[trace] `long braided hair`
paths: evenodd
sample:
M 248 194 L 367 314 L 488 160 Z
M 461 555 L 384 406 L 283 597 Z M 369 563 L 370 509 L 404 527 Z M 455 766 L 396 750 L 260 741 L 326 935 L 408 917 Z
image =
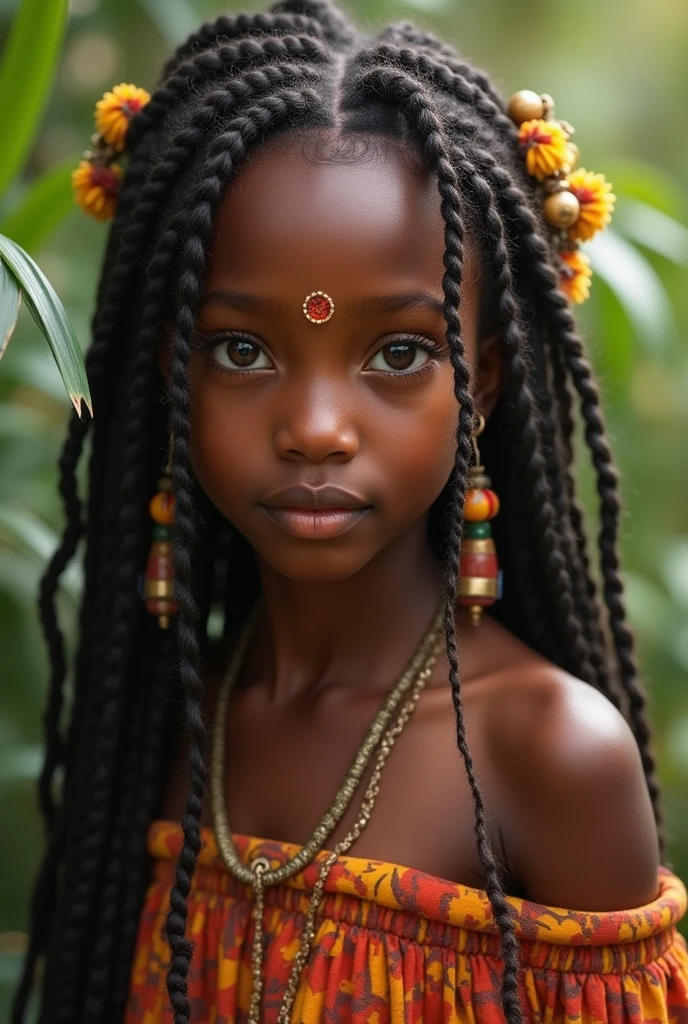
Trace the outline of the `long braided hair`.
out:
M 388 26 L 373 40 L 363 38 L 328 0 L 281 0 L 266 13 L 217 18 L 187 40 L 166 64 L 157 92 L 130 124 L 126 145 L 130 155 L 104 262 L 87 365 L 97 420 L 72 418 L 60 462 L 60 490 L 67 519 L 62 540 L 42 580 L 39 605 L 52 665 L 44 725 L 47 753 L 38 791 L 49 840 L 34 892 L 30 944 L 12 1018 L 21 1023 L 38 964 L 45 959 L 41 1022 L 121 1022 L 126 1002 L 137 924 L 147 880 L 146 831 L 159 806 L 174 725 L 181 706 L 190 743 L 188 799 L 166 933 L 172 955 L 167 986 L 176 1024 L 188 1024 L 192 1014 L 186 986 L 193 946 L 186 936 L 187 899 L 201 843 L 200 824 L 206 778 L 201 666 L 211 609 L 222 610 L 227 635 L 242 621 L 257 589 L 255 567 L 241 542 L 207 500 L 194 478 L 189 460 L 190 396 L 187 368 L 215 210 L 252 149 L 275 134 L 314 131 L 395 137 L 414 149 L 437 179 L 445 230 L 444 309 L 458 411 L 454 472 L 430 514 L 430 540 L 443 561 L 447 609 L 455 608 L 474 406 L 459 317 L 464 256 L 469 235 L 480 250 L 490 308 L 503 332 L 505 387 L 483 437 L 483 454 L 503 507 L 494 532 L 504 572 L 506 593 L 492 614 L 535 650 L 604 693 L 626 716 L 638 743 L 663 849 L 659 791 L 642 691 L 624 606 L 618 551 L 620 506 L 617 481 L 596 385 L 567 300 L 558 288 L 555 255 L 534 191 L 518 155 L 515 128 L 490 80 L 438 39 L 405 22 Z M 485 805 L 466 740 L 454 616 L 448 610 L 445 626 L 457 739 L 474 799 L 476 840 L 488 894 L 502 938 L 504 1014 L 509 1024 L 523 1021 L 518 984 L 518 945 L 486 822 Z M 173 631 L 160 631 L 138 597 L 137 582 L 149 541 L 148 508 L 171 427 L 173 431 L 175 593 L 179 608 Z M 82 543 L 85 551 L 85 587 L 68 725 L 63 729 L 66 661 L 54 604 L 59 578 Z M 596 476 L 599 505 L 597 555 L 593 558 L 571 471 L 579 421 Z M 173 323 L 171 387 L 165 396 L 154 356 L 161 321 Z M 78 495 L 77 468 L 88 447 L 88 502 Z

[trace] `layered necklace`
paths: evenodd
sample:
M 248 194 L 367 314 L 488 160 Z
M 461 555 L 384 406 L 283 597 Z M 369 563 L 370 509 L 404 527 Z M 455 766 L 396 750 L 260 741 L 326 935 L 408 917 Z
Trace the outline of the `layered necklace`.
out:
M 317 928 L 316 922 L 329 872 L 339 857 L 354 844 L 370 819 L 379 790 L 381 774 L 395 741 L 408 721 L 428 680 L 443 644 L 443 625 L 446 601 L 442 597 L 432 620 L 407 666 L 389 693 L 368 730 L 332 803 L 307 842 L 293 857 L 273 868 L 267 857 L 257 857 L 248 865 L 242 861 L 234 843 L 226 809 L 225 779 L 225 745 L 227 710 L 230 695 L 238 679 L 257 618 L 259 606 L 255 606 L 243 626 L 224 678 L 219 689 L 212 742 L 211 771 L 210 783 L 214 832 L 218 847 L 229 872 L 241 882 L 253 887 L 254 899 L 252 915 L 254 930 L 251 959 L 253 985 L 247 1024 L 259 1024 L 262 998 L 264 945 L 263 926 L 264 892 L 267 887 L 282 883 L 298 874 L 325 849 L 325 843 L 342 819 L 369 763 L 375 758 L 371 776 L 364 793 L 358 817 L 348 833 L 323 860 L 307 909 L 304 926 L 278 1015 L 278 1024 L 288 1024 L 303 968 L 308 959 Z

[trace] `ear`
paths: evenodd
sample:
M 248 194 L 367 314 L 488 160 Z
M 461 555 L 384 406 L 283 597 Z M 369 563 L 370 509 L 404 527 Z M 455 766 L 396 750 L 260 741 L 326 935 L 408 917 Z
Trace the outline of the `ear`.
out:
M 478 350 L 475 395 L 476 410 L 487 420 L 496 405 L 501 393 L 503 376 L 503 339 L 501 330 L 497 329 L 491 333 L 482 337 L 478 344 Z
M 165 389 L 169 392 L 169 388 L 171 375 L 171 343 L 172 329 L 170 325 L 165 325 L 157 341 L 157 364 L 165 385 Z

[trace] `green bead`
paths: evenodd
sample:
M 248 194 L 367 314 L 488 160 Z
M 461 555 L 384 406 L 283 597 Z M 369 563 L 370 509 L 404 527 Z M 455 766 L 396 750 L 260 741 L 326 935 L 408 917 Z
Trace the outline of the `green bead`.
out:
M 170 539 L 171 535 L 170 528 L 164 525 L 154 524 L 152 534 L 154 541 L 162 541 Z
M 485 521 L 480 522 L 469 522 L 465 523 L 465 537 L 473 539 L 484 539 L 492 536 L 491 526 L 489 522 Z

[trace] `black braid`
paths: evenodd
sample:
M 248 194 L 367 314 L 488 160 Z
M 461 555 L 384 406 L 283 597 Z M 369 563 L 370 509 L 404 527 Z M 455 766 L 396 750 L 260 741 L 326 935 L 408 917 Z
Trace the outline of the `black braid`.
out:
M 337 8 L 326 0 L 280 0 L 271 7 L 272 12 L 276 14 L 281 12 L 295 14 L 300 14 L 316 20 L 321 24 L 325 37 L 335 52 L 344 51 L 350 48 L 360 40 L 360 35 L 351 24 Z
M 213 21 L 209 21 L 177 48 L 172 56 L 164 66 L 161 78 L 163 82 L 176 73 L 179 64 L 197 51 L 207 49 L 221 42 L 225 43 L 234 39 L 265 35 L 306 34 L 319 38 L 323 37 L 322 26 L 315 19 L 296 14 L 280 14 L 258 13 L 254 15 L 241 14 L 234 16 L 222 15 Z
M 587 681 L 594 681 L 596 674 L 590 659 L 590 651 L 577 616 L 570 576 L 564 553 L 565 543 L 561 537 L 551 491 L 544 468 L 544 460 L 539 437 L 538 423 L 529 378 L 526 341 L 521 323 L 522 317 L 515 294 L 504 229 L 491 189 L 470 161 L 461 158 L 457 165 L 481 203 L 481 210 L 494 241 L 492 253 L 495 289 L 499 297 L 498 306 L 504 328 L 505 356 L 508 364 L 507 393 L 513 404 L 518 440 L 517 450 L 522 456 L 520 469 L 530 486 L 525 490 L 531 497 L 530 512 L 535 534 L 534 541 L 539 544 L 544 567 L 552 576 L 552 588 L 559 592 L 560 600 L 557 610 L 561 613 L 560 627 L 567 640 L 567 646 L 573 656 L 570 670 Z
M 66 515 L 64 535 L 41 583 L 40 608 L 51 664 L 40 801 L 49 829 L 48 846 L 34 894 L 29 950 L 12 1020 L 22 1024 L 36 959 L 47 952 L 41 1024 L 122 1021 L 139 914 L 146 885 L 146 836 L 174 749 L 171 709 L 181 701 L 190 741 L 190 787 L 166 931 L 171 951 L 168 987 L 176 1024 L 191 1021 L 187 982 L 192 946 L 186 935 L 186 905 L 200 845 L 200 816 L 205 787 L 205 724 L 200 713 L 206 621 L 211 603 L 223 610 L 226 637 L 241 622 L 259 589 L 254 552 L 206 502 L 189 466 L 190 400 L 187 364 L 215 209 L 251 148 L 275 133 L 325 129 L 332 134 L 398 134 L 418 149 L 437 178 L 445 227 L 444 309 L 459 412 L 448 508 L 439 539 L 449 611 L 445 627 L 457 740 L 473 797 L 477 846 L 504 954 L 503 1003 L 508 1024 L 523 1020 L 518 981 L 518 945 L 486 823 L 487 812 L 466 740 L 454 619 L 473 406 L 459 316 L 466 237 L 476 242 L 486 272 L 484 289 L 504 336 L 504 390 L 480 445 L 503 507 L 494 528 L 505 573 L 505 597 L 492 613 L 525 642 L 604 692 L 618 707 L 622 696 L 641 754 L 661 838 L 659 796 L 645 705 L 626 619 L 618 556 L 619 496 L 597 389 L 567 301 L 558 288 L 554 246 L 542 218 L 535 186 L 524 170 L 503 101 L 489 79 L 434 36 L 404 22 L 390 26 L 375 40 L 364 40 L 329 0 L 283 0 L 266 13 L 219 18 L 205 25 L 175 51 L 149 104 L 134 118 L 127 134 L 129 159 L 101 273 L 88 367 L 97 419 L 72 417 L 60 464 L 60 487 Z M 150 536 L 147 508 L 171 425 L 174 429 L 175 565 L 178 611 L 173 634 L 162 636 L 135 593 Z M 67 731 L 62 730 L 65 657 L 54 604 L 59 577 L 85 541 L 85 586 L 80 615 L 74 699 Z M 572 475 L 578 395 L 585 439 L 595 469 L 600 500 L 599 556 L 606 623 L 601 622 L 597 585 Z M 154 355 L 162 322 L 173 322 L 171 389 L 166 396 Z M 76 483 L 78 465 L 89 433 L 88 504 L 83 508 Z M 55 770 L 64 767 L 61 804 L 53 791 Z
M 283 37 L 254 38 L 223 44 L 216 50 L 204 51 L 173 69 L 174 74 L 162 84 L 132 121 L 127 134 L 127 145 L 136 146 L 143 135 L 151 130 L 170 108 L 180 94 L 188 93 L 191 81 L 198 87 L 206 79 L 219 76 L 230 69 L 250 68 L 270 60 L 285 62 L 299 60 L 321 63 L 326 62 L 328 57 L 327 48 L 316 38 L 287 36 Z M 233 85 L 238 94 L 251 83 L 239 78 Z M 267 75 L 274 74 L 266 63 L 263 70 Z
M 618 552 L 618 527 L 620 508 L 618 481 L 606 435 L 599 394 L 567 301 L 559 289 L 556 272 L 549 257 L 549 250 L 522 193 L 488 151 L 479 150 L 477 155 L 485 166 L 486 173 L 504 187 L 501 194 L 511 213 L 521 221 L 525 229 L 521 237 L 531 256 L 530 268 L 548 308 L 551 346 L 557 348 L 569 371 L 572 383 L 580 397 L 586 438 L 596 472 L 602 524 L 599 541 L 605 595 L 619 668 L 620 683 L 628 696 L 632 728 L 639 747 L 657 824 L 661 849 L 665 844 L 662 826 L 661 793 L 655 774 L 655 760 L 650 747 L 650 731 L 646 716 L 646 698 L 639 680 L 633 653 L 633 639 L 626 620 Z M 580 524 L 580 510 L 572 510 L 574 527 L 579 537 L 579 549 L 586 550 Z M 589 600 L 594 599 L 596 589 L 588 572 Z M 604 692 L 619 706 L 608 681 Z M 602 664 L 604 656 L 598 656 L 598 663 Z M 615 634 L 613 621 L 618 624 Z
M 502 987 L 503 1003 L 508 1024 L 521 1024 L 523 1017 L 518 994 L 518 945 L 513 926 L 510 907 L 506 899 L 486 826 L 485 806 L 466 739 L 461 698 L 455 619 L 466 483 L 471 454 L 471 436 L 475 412 L 470 387 L 470 374 L 465 357 L 459 314 L 463 260 L 464 231 L 457 173 L 448 156 L 448 149 L 440 119 L 426 90 L 403 73 L 388 68 L 366 73 L 362 85 L 376 95 L 392 96 L 406 108 L 409 119 L 416 126 L 431 167 L 437 177 L 445 228 L 444 312 L 454 374 L 454 389 L 459 408 L 452 493 L 453 505 L 449 534 L 446 540 L 446 564 L 444 576 L 447 605 L 445 620 L 446 643 L 450 669 L 449 675 L 457 725 L 457 744 L 463 757 L 475 808 L 475 831 L 480 859 L 485 872 L 485 886 L 502 938 L 502 948 L 505 964 Z
M 247 147 L 262 131 L 304 110 L 308 102 L 318 104 L 318 94 L 304 88 L 302 93 L 285 90 L 281 97 L 273 96 L 248 109 L 244 116 L 234 119 L 212 145 L 206 163 L 208 173 L 198 186 L 194 202 L 188 211 L 179 284 L 179 299 L 172 345 L 171 427 L 175 438 L 173 465 L 175 503 L 175 593 L 179 608 L 176 622 L 180 651 L 179 672 L 186 699 L 186 722 L 190 737 L 189 768 L 190 786 L 185 813 L 182 819 L 183 842 L 178 861 L 165 932 L 173 954 L 166 982 L 176 1024 L 188 1024 L 191 1012 L 187 991 L 187 980 L 193 946 L 185 936 L 187 912 L 186 903 L 201 844 L 200 823 L 206 784 L 205 753 L 206 730 L 201 711 L 203 689 L 199 673 L 199 647 L 196 629 L 198 614 L 192 590 L 192 565 L 196 536 L 196 528 L 192 498 L 193 482 L 188 453 L 190 401 L 187 370 L 191 340 L 205 267 L 205 248 L 212 230 L 212 216 L 237 165 L 243 158 Z
M 113 601 L 109 599 L 108 589 L 103 587 L 103 600 L 106 604 L 110 638 L 105 664 L 101 667 L 102 681 L 98 704 L 93 703 L 93 722 L 81 751 L 82 763 L 87 759 L 90 767 L 83 797 L 83 817 L 76 821 L 74 838 L 82 852 L 74 877 L 66 879 L 71 907 L 71 922 L 63 937 L 57 999 L 60 1008 L 69 1006 L 74 997 L 83 959 L 81 947 L 88 919 L 89 895 L 97 885 L 111 826 L 109 819 L 115 760 L 117 756 L 124 699 L 118 680 L 129 663 L 129 637 L 134 628 L 133 617 L 139 608 L 135 583 L 144 525 L 139 505 L 133 499 L 140 489 L 141 460 L 112 468 L 117 480 L 119 498 L 116 533 L 122 539 L 115 564 L 111 565 Z M 178 235 L 171 229 L 163 238 L 159 255 L 153 262 L 146 298 L 146 308 L 127 409 L 124 418 L 123 439 L 125 444 L 146 435 L 151 406 L 147 399 L 148 372 L 154 357 L 160 307 L 164 297 L 168 274 Z

